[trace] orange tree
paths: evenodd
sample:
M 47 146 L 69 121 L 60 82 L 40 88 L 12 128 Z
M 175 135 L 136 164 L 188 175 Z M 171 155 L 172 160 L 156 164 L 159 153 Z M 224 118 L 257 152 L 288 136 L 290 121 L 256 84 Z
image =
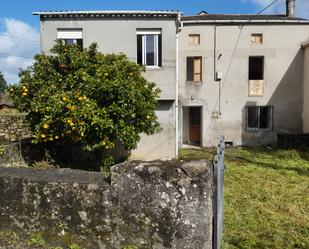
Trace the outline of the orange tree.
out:
M 155 111 L 159 92 L 154 83 L 148 82 L 142 75 L 144 68 L 128 60 L 124 54 L 103 54 L 98 52 L 96 43 L 87 48 L 82 49 L 74 45 L 64 45 L 61 41 L 57 41 L 50 54 L 40 54 L 35 56 L 33 65 L 27 69 L 20 72 L 20 84 L 10 87 L 10 92 L 16 106 L 19 110 L 26 113 L 26 123 L 30 128 L 34 137 L 34 142 L 41 142 L 70 141 L 81 145 L 84 150 L 90 151 L 103 150 L 108 151 L 115 146 L 115 141 L 119 141 L 128 150 L 135 148 L 140 138 L 140 133 L 153 134 L 160 130 Z

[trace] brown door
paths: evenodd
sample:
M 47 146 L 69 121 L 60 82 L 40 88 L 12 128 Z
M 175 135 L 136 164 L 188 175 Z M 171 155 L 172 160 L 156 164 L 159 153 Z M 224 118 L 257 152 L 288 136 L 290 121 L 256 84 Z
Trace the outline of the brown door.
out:
M 201 107 L 190 107 L 189 111 L 190 115 L 190 144 L 196 145 L 200 145 L 201 143 Z

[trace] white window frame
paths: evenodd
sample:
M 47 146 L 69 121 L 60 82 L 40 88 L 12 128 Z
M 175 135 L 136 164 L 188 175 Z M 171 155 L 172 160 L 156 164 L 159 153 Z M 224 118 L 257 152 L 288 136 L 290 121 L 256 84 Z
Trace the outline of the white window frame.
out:
M 83 33 L 82 29 L 58 29 L 57 31 L 58 39 L 73 39 L 71 40 L 78 39 L 83 39 Z
M 81 29 L 73 29 L 59 28 L 61 29 L 57 29 L 57 38 L 63 40 L 65 43 L 68 40 L 72 40 L 75 45 L 77 44 L 77 40 L 83 40 L 83 30 Z
M 142 35 L 142 64 L 146 66 L 146 68 L 160 68 L 159 63 L 159 35 L 161 35 L 161 31 L 137 31 L 136 34 L 138 35 Z M 153 35 L 154 37 L 154 50 L 155 48 L 154 54 L 155 56 L 154 61 L 154 65 L 147 65 L 147 36 L 149 35 Z

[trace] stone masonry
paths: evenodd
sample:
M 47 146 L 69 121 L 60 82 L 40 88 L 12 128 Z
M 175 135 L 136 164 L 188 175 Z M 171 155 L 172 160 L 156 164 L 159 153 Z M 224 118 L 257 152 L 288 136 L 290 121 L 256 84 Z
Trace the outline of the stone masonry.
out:
M 20 138 L 26 138 L 31 137 L 31 134 L 29 130 L 25 127 L 24 122 L 24 116 L 23 114 L 11 115 L 7 114 L 9 115 L 0 115 L 0 142 L 9 142 L 18 140 Z
M 85 248 L 118 249 L 131 245 L 141 249 L 163 249 L 167 248 L 180 249 L 212 249 L 213 191 L 213 180 L 211 164 L 206 161 L 196 161 L 185 163 L 177 161 L 168 162 L 158 161 L 147 163 L 134 161 L 117 165 L 112 168 L 111 183 L 108 183 L 101 172 L 87 172 L 67 169 L 37 170 L 26 168 L 0 168 L 0 230 L 16 231 L 21 234 L 35 232 L 41 232 L 48 241 L 56 246 L 64 246 L 68 238 L 73 238 Z

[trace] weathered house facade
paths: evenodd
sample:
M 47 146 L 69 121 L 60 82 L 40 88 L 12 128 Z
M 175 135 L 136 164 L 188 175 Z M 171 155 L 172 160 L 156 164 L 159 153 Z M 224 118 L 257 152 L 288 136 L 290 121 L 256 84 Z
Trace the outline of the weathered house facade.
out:
M 150 81 L 155 82 L 161 91 L 157 113 L 162 129 L 161 133 L 151 136 L 143 136 L 137 149 L 132 152 L 132 158 L 137 159 L 153 159 L 169 157 L 175 157 L 176 151 L 176 113 L 175 109 L 176 97 L 176 35 L 178 28 L 179 16 L 178 12 L 125 11 L 124 11 L 81 11 L 77 12 L 46 12 L 40 13 L 41 25 L 41 48 L 43 52 L 47 52 L 53 47 L 54 43 L 57 38 L 62 39 L 68 43 L 73 43 L 88 47 L 91 43 L 96 42 L 100 51 L 104 53 L 125 53 L 129 59 L 140 63 L 146 66 L 145 77 Z
M 220 135 L 224 134 L 227 141 L 235 145 L 253 145 L 275 143 L 278 133 L 301 133 L 305 124 L 303 117 L 309 116 L 305 110 L 306 104 L 304 93 L 304 80 L 306 76 L 304 68 L 304 51 L 308 51 L 302 45 L 309 37 L 309 20 L 295 17 L 295 1 L 288 0 L 286 15 L 214 15 L 203 12 L 195 16 L 183 16 L 180 12 L 166 11 L 80 11 L 58 12 L 37 12 L 41 21 L 41 46 L 43 52 L 47 52 L 53 46 L 55 39 L 59 38 L 69 43 L 74 43 L 87 47 L 93 42 L 97 42 L 101 51 L 106 53 L 119 52 L 125 53 L 130 59 L 146 66 L 145 77 L 149 80 L 155 82 L 162 91 L 158 105 L 157 114 L 162 127 L 162 132 L 156 135 L 142 138 L 137 149 L 131 153 L 133 159 L 148 159 L 169 158 L 177 156 L 178 148 L 186 144 L 205 146 L 215 145 Z

